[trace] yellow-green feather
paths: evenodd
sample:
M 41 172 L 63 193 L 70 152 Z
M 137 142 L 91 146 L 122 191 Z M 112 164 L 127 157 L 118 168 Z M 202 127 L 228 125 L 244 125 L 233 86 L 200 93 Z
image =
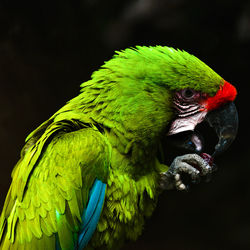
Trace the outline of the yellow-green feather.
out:
M 76 236 L 81 223 L 81 215 L 88 201 L 88 193 L 96 177 L 107 184 L 106 197 L 102 213 L 96 231 L 87 248 L 112 249 L 117 249 L 126 238 L 135 240 L 140 234 L 144 224 L 144 218 L 151 215 L 160 192 L 158 185 L 160 172 L 167 170 L 167 166 L 159 164 L 156 153 L 160 147 L 160 139 L 167 134 L 166 129 L 173 118 L 172 99 L 174 91 L 188 87 L 211 95 L 215 94 L 223 82 L 222 78 L 200 60 L 186 52 L 167 47 L 158 46 L 154 47 L 143 47 L 139 46 L 134 49 L 129 49 L 119 52 L 97 71 L 92 74 L 91 79 L 81 85 L 81 93 L 69 102 L 28 136 L 19 161 L 12 173 L 13 180 L 5 202 L 0 221 L 0 249 L 55 249 L 57 238 L 63 249 L 73 249 L 76 243 Z
M 49 249 L 55 249 L 55 233 L 57 233 L 59 240 L 62 249 L 73 249 L 77 242 L 76 237 L 80 227 L 81 221 L 81 215 L 87 203 L 88 196 L 88 192 L 96 178 L 101 178 L 104 182 L 107 178 L 109 157 L 108 146 L 100 133 L 92 128 L 85 128 L 67 133 L 61 128 L 55 136 L 40 151 L 40 155 L 36 157 L 37 161 L 29 174 L 23 172 L 17 168 L 25 166 L 23 165 L 16 167 L 13 178 L 17 178 L 15 174 L 19 173 L 18 179 L 22 178 L 21 174 L 25 174 L 24 180 L 29 179 L 20 191 L 24 190 L 22 195 L 18 196 L 18 189 L 11 189 L 15 183 L 13 182 L 9 194 L 6 201 L 10 198 L 10 202 L 6 202 L 1 218 L 1 232 L 3 232 L 0 249 L 13 249 L 24 246 L 24 249 L 43 249 L 39 244 L 43 245 L 42 241 L 52 242 Z M 24 157 L 31 152 L 28 149 Z

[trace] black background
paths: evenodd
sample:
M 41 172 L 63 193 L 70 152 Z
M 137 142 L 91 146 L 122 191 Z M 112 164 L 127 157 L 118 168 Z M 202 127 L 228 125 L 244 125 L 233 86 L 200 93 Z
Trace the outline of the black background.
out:
M 239 112 L 240 124 L 238 137 L 228 151 L 216 161 L 220 168 L 211 183 L 195 186 L 189 193 L 175 192 L 165 192 L 160 198 L 158 206 L 152 218 L 147 221 L 143 235 L 134 243 L 130 243 L 123 249 L 168 249 L 173 250 L 250 249 L 250 191 L 249 178 L 250 172 L 249 159 L 249 131 L 248 116 L 250 83 L 249 79 L 250 33 L 250 2 L 226 0 L 217 1 L 163 0 L 111 1 L 91 0 L 70 0 L 40 1 L 0 0 L 0 133 L 1 151 L 0 172 L 1 208 L 11 180 L 11 170 L 17 161 L 26 136 L 70 99 L 78 94 L 80 83 L 89 79 L 92 72 L 113 56 L 114 51 L 137 45 L 165 45 L 186 50 L 204 61 L 225 79 L 235 85 L 239 91 L 236 103 Z

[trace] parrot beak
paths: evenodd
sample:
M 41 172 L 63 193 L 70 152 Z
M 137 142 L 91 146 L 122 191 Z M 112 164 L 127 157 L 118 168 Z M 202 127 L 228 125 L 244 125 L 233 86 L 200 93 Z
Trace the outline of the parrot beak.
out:
M 211 127 L 214 128 L 219 139 L 219 140 L 216 146 L 215 145 L 215 150 L 212 156 L 216 156 L 220 154 L 226 150 L 231 144 L 234 140 L 237 134 L 238 128 L 238 113 L 235 104 L 232 102 L 226 104 L 218 109 L 209 112 L 205 118 L 208 122 Z

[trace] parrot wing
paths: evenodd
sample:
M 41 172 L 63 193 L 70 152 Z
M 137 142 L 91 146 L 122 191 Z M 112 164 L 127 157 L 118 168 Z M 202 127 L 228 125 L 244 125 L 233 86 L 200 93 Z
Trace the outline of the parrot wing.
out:
M 75 121 L 58 121 L 60 122 L 50 123 L 45 131 L 35 133 L 28 141 L 22 152 L 21 158 L 13 171 L 12 176 L 13 180 L 9 191 L 7 195 L 0 221 L 0 249 L 73 249 L 77 248 L 81 249 L 86 246 L 96 228 L 103 207 L 110 157 L 110 148 L 104 136 L 93 126 L 89 126 L 81 124 Z

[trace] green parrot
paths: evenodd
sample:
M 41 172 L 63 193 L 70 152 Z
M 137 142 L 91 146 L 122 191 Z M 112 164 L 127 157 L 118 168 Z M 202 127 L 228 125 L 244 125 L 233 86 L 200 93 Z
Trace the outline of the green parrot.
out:
M 98 70 L 93 73 L 90 80 L 82 83 L 80 94 L 71 100 L 27 137 L 19 160 L 12 173 L 12 182 L 5 201 L 0 220 L 0 249 L 36 250 L 53 249 L 119 249 L 126 239 L 136 240 L 142 231 L 145 219 L 150 216 L 156 207 L 158 196 L 162 191 L 172 189 L 185 190 L 189 187 L 182 175 L 186 175 L 194 182 L 210 174 L 213 169 L 213 157 L 227 149 L 236 136 L 238 124 L 237 111 L 233 102 L 237 93 L 235 87 L 226 81 L 200 60 L 187 52 L 164 46 L 138 46 L 118 52 Z M 212 156 L 202 152 L 203 143 L 200 136 L 195 132 L 196 125 L 206 120 L 215 130 L 219 139 Z M 176 156 L 172 163 L 167 164 L 168 154 L 165 148 L 169 138 L 173 138 L 178 134 L 183 148 L 193 147 L 190 153 Z

